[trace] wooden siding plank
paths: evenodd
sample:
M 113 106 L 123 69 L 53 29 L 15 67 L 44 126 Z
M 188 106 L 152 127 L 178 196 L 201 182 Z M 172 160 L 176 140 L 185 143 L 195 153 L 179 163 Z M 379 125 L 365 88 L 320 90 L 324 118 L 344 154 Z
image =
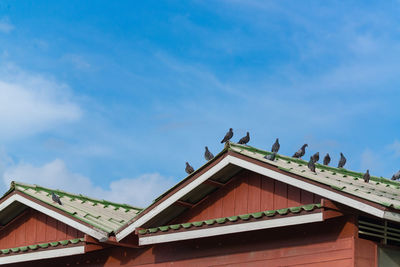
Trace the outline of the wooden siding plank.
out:
M 293 207 L 300 206 L 301 204 L 301 189 L 298 188 L 290 185 L 288 187 L 288 207 Z
M 45 237 L 46 235 L 46 241 L 56 241 L 57 235 L 57 221 L 54 219 L 50 217 L 47 217 L 46 220 L 47 227 L 46 228 L 46 232 Z
M 27 222 L 26 229 L 25 237 L 26 239 L 26 245 L 33 244 L 35 243 L 36 239 L 36 226 L 37 222 L 36 213 L 32 208 L 29 213 L 29 218 Z
M 260 211 L 261 201 L 261 176 L 258 174 L 254 173 L 250 173 L 249 175 L 248 186 L 249 184 L 248 193 L 248 208 L 247 212 L 250 213 L 256 212 Z
M 223 205 L 222 203 L 223 211 L 223 217 L 236 215 L 234 214 L 235 202 L 235 188 L 238 182 L 237 180 L 231 182 L 227 185 L 225 197 L 224 195 L 223 200 Z
M 37 219 L 36 228 L 36 241 L 39 242 L 45 242 L 46 240 L 46 217 L 48 217 L 44 214 L 39 212 L 36 212 L 35 215 Z
M 287 192 L 287 184 L 277 181 L 275 181 L 274 201 L 274 205 L 273 209 L 279 209 L 288 207 Z
M 314 202 L 314 198 L 313 193 L 307 192 L 309 191 L 301 190 L 301 203 L 304 204 L 313 204 Z
M 272 210 L 274 205 L 274 180 L 271 179 L 264 176 L 262 176 L 261 179 L 261 201 L 260 206 L 261 210 Z
M 248 213 L 248 179 L 247 172 L 244 177 L 242 179 L 238 179 L 238 184 L 236 188 L 235 189 L 235 201 L 234 214 L 244 214 Z

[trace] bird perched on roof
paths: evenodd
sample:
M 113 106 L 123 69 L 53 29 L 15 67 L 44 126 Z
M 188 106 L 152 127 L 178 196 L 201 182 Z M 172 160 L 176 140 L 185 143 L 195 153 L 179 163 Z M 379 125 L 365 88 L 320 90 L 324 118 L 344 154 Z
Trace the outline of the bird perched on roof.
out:
M 52 200 L 60 205 L 62 205 L 62 203 L 59 196 L 58 196 L 53 192 L 51 192 L 52 198 Z
M 316 172 L 315 169 L 315 163 L 313 157 L 314 156 L 310 156 L 310 159 L 308 163 L 308 167 L 311 171 L 315 173 Z
M 230 140 L 233 136 L 233 131 L 231 127 L 228 132 L 227 132 L 225 136 L 222 140 L 221 143 L 224 143 Z
M 208 161 L 214 158 L 214 156 L 209 150 L 207 146 L 205 146 L 205 149 L 204 158 Z
M 400 170 L 394 174 L 393 175 L 391 179 L 392 180 L 398 180 L 400 177 Z
M 363 178 L 364 182 L 369 183 L 370 177 L 369 170 L 367 170 L 365 174 L 364 173 Z
M 296 153 L 293 153 L 295 154 L 291 157 L 296 158 L 302 158 L 300 157 L 304 156 L 305 152 L 305 148 L 309 145 L 308 144 L 304 144 Z
M 187 162 L 186 161 L 186 166 L 185 170 L 187 174 L 190 174 L 194 172 L 194 170 L 192 166 Z
M 314 163 L 315 163 L 319 161 L 319 152 L 317 152 L 312 156 Z
M 266 159 L 273 161 L 275 160 L 276 156 L 277 153 L 275 152 L 272 153 L 265 156 L 263 157 Z
M 280 138 L 276 138 L 276 140 L 274 144 L 272 145 L 271 152 L 276 153 L 278 152 L 280 148 L 279 139 Z
M 239 140 L 238 144 L 247 144 L 250 140 L 249 132 L 247 132 L 246 136 L 243 137 Z
M 338 164 L 338 168 L 343 168 L 346 162 L 346 158 L 344 157 L 343 153 L 340 153 L 340 157 L 341 156 Z
M 328 166 L 331 160 L 329 153 L 327 153 L 323 160 L 323 165 L 324 165 Z

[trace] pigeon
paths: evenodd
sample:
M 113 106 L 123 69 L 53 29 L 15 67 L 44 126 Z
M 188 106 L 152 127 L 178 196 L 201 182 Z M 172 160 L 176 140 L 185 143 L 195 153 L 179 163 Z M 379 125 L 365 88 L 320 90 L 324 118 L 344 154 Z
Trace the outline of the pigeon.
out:
M 340 153 L 340 157 L 341 156 L 338 164 L 338 168 L 343 168 L 346 162 L 346 159 L 342 153 Z
M 224 143 L 230 140 L 233 136 L 233 131 L 231 127 L 228 132 L 227 132 L 225 136 L 221 142 L 222 143 Z
M 279 139 L 280 138 L 276 138 L 276 140 L 271 149 L 271 152 L 276 153 L 278 152 L 280 148 Z
M 205 146 L 205 149 L 204 158 L 208 161 L 214 158 L 214 155 L 209 151 L 207 146 Z
M 246 136 L 242 137 L 239 141 L 238 144 L 244 144 L 244 145 L 248 143 L 250 140 L 249 132 L 247 132 Z
M 364 182 L 369 183 L 370 177 L 369 170 L 367 170 L 365 174 L 363 176 Z
M 194 170 L 192 166 L 187 162 L 186 161 L 186 166 L 185 170 L 187 174 L 190 174 L 194 172 Z
M 391 179 L 392 180 L 398 180 L 400 177 L 400 170 L 394 174 Z
M 308 167 L 311 171 L 315 173 L 316 172 L 315 169 L 315 163 L 313 158 L 315 157 L 311 156 L 309 161 L 308 163 Z
M 265 156 L 263 157 L 266 159 L 273 161 L 275 160 L 276 156 L 277 153 L 275 152 L 272 153 Z
M 329 157 L 329 153 L 327 153 L 323 160 L 323 165 L 327 165 L 325 166 L 329 165 L 329 164 L 331 160 L 330 155 Z
M 319 152 L 317 152 L 312 156 L 314 163 L 315 163 L 319 161 Z
M 52 198 L 52 200 L 60 205 L 62 205 L 62 203 L 59 196 L 58 196 L 53 192 L 51 192 Z
M 305 148 L 309 145 L 307 144 L 305 144 L 291 157 L 296 158 L 302 158 L 300 157 L 304 156 L 305 152 Z

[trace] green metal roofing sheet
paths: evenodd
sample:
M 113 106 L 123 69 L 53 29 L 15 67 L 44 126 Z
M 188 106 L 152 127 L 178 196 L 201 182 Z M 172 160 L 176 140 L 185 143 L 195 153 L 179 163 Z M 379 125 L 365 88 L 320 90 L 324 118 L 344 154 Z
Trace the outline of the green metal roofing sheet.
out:
M 25 252 L 37 250 L 37 249 L 42 248 L 54 247 L 61 246 L 65 246 L 69 244 L 76 244 L 80 242 L 84 242 L 84 238 L 77 238 L 75 239 L 66 240 L 51 242 L 38 244 L 25 246 L 18 247 L 14 248 L 0 249 L 0 255 L 3 255 L 12 253 Z
M 290 213 L 296 214 L 302 211 L 312 211 L 321 208 L 321 204 L 310 204 L 301 206 L 281 209 L 258 212 L 234 216 L 212 219 L 201 221 L 184 223 L 165 226 L 156 227 L 147 229 L 139 229 L 138 232 L 140 235 L 151 234 L 158 232 L 165 232 L 170 230 L 174 230 L 194 228 L 198 227 L 214 225 L 223 224 L 227 222 L 238 222 L 247 221 L 251 219 L 257 219 L 276 216 L 277 215 L 286 215 Z
M 32 197 L 40 201 L 58 209 L 80 220 L 108 233 L 114 232 L 121 227 L 127 222 L 135 217 L 142 209 L 135 207 L 125 204 L 120 204 L 104 200 L 100 200 L 81 195 L 73 194 L 59 190 L 55 190 L 35 185 L 24 184 L 17 182 L 12 182 L 10 189 L 3 197 L 15 190 Z M 62 205 L 56 203 L 52 200 L 51 193 L 52 191 L 60 197 Z
M 365 183 L 363 179 L 363 173 L 356 172 L 341 168 L 336 168 L 316 163 L 316 173 L 310 171 L 307 166 L 308 162 L 301 159 L 293 158 L 281 155 L 277 155 L 275 161 L 271 161 L 264 158 L 267 155 L 271 154 L 271 152 L 264 151 L 253 147 L 231 143 L 229 143 L 229 150 L 233 151 L 238 153 L 275 166 L 284 171 L 295 174 L 308 179 L 322 184 L 327 185 L 336 190 L 370 201 L 374 202 L 386 207 L 391 207 L 400 210 L 400 183 L 381 177 L 371 176 L 370 183 Z

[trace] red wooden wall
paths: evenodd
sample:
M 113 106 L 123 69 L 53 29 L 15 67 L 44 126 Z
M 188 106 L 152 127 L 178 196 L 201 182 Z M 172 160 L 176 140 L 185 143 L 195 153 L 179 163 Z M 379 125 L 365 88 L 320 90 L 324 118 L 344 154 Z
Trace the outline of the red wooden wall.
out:
M 351 266 L 372 267 L 367 258 L 374 260 L 374 253 L 369 248 L 368 244 L 362 242 L 363 249 L 358 254 L 369 253 L 363 256 L 368 265 L 357 264 L 357 256 L 355 250 L 355 243 L 358 239 L 354 235 L 356 231 L 356 227 L 348 217 L 337 217 L 324 222 L 263 230 L 244 233 L 161 244 L 138 249 L 116 248 L 93 252 L 82 255 L 40 261 L 38 265 L 42 267 L 53 266 L 88 266 L 101 266 L 105 267 L 126 266 L 166 267 L 171 266 L 177 267 L 196 266 L 266 266 L 270 267 L 297 266 L 327 267 L 332 266 L 342 267 Z M 29 264 L 20 264 L 11 266 L 29 267 Z
M 67 225 L 33 209 L 29 209 L 6 226 L 0 230 L 0 249 L 9 248 L 42 243 L 84 237 L 83 233 Z
M 312 193 L 300 189 L 283 183 L 250 171 L 243 171 L 238 174 L 226 185 L 214 193 L 190 210 L 186 212 L 181 216 L 173 221 L 173 223 L 179 223 L 231 216 L 262 211 L 298 206 L 306 204 L 320 203 L 321 197 Z

